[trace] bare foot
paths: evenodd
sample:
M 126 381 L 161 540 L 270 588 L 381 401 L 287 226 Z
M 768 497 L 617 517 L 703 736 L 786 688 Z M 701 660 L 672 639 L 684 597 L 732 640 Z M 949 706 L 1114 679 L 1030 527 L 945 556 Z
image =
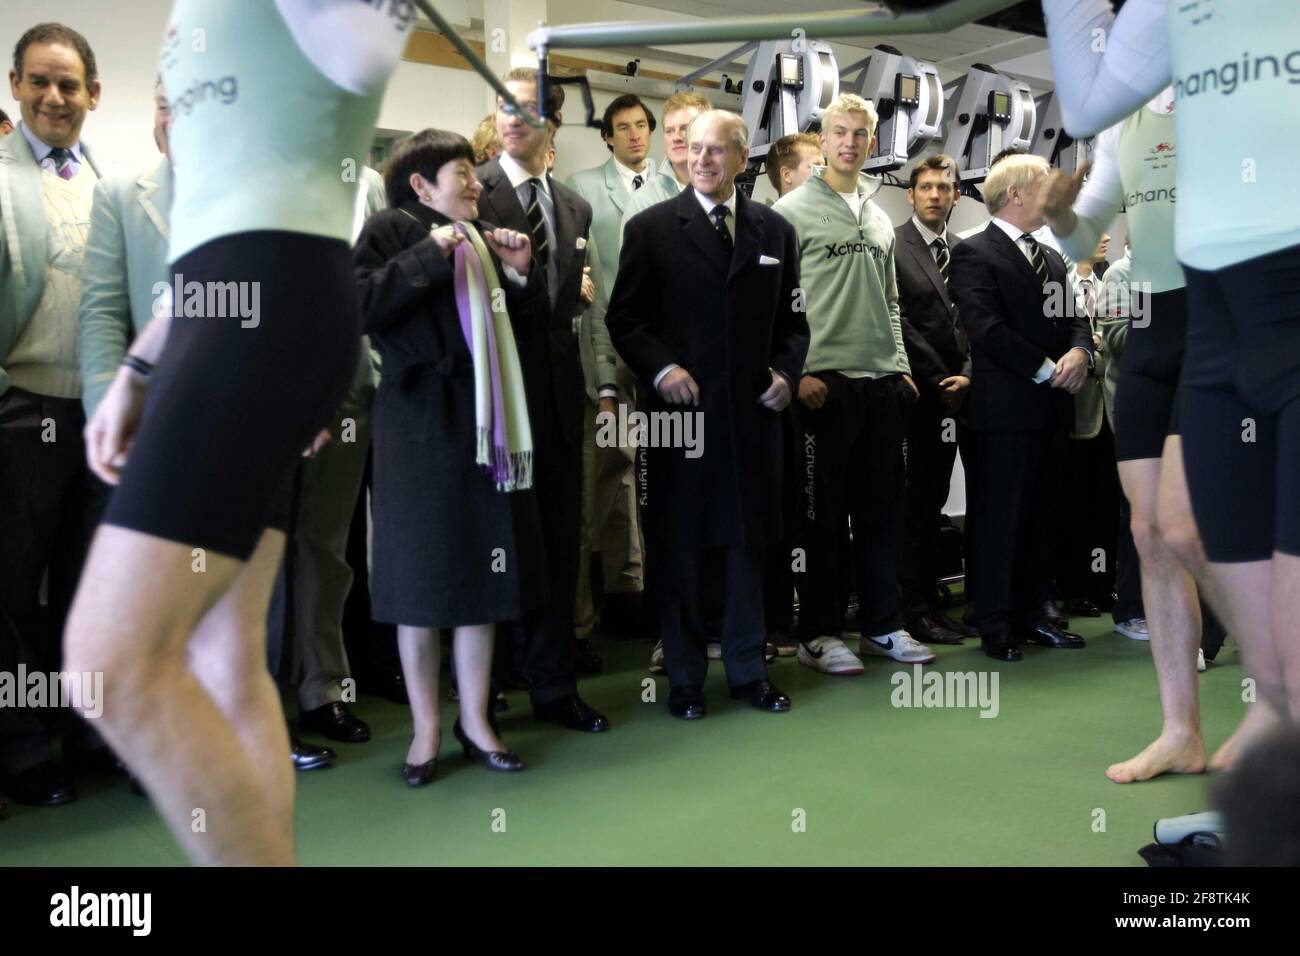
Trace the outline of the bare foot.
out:
M 1128 783 L 1145 781 L 1166 773 L 1202 773 L 1206 768 L 1206 753 L 1203 738 L 1199 735 L 1172 736 L 1164 733 L 1136 756 L 1126 761 L 1112 765 L 1106 770 L 1106 776 L 1112 781 L 1118 783 Z
M 1277 725 L 1277 715 L 1273 708 L 1261 701 L 1248 705 L 1241 722 L 1230 738 L 1221 745 L 1215 753 L 1211 761 L 1211 767 L 1216 770 L 1228 770 L 1239 757 L 1262 736 Z

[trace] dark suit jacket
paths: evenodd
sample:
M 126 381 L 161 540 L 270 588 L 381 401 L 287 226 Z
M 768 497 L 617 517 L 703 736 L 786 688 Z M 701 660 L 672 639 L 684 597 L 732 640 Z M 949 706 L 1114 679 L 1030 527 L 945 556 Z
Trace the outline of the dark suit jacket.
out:
M 909 217 L 908 221 L 895 229 L 897 282 L 904 340 L 913 378 L 923 396 L 941 397 L 939 382 L 953 375 L 971 376 L 970 346 L 945 282 L 925 241 Z M 949 230 L 950 249 L 961 241 Z
M 645 503 L 655 518 L 646 522 L 647 532 L 671 547 L 699 547 L 759 544 L 781 537 L 782 416 L 756 403 L 771 384 L 770 367 L 785 376 L 795 391 L 810 340 L 806 316 L 793 308 L 800 275 L 796 232 L 783 217 L 738 194 L 734 250 L 731 257 L 690 187 L 674 199 L 653 206 L 628 220 L 617 279 L 605 319 L 616 349 L 644 387 L 644 411 L 703 412 L 703 455 L 690 460 L 680 448 L 649 450 Z M 667 405 L 654 388 L 654 379 L 665 366 L 675 363 L 690 372 L 701 390 L 699 407 Z
M 972 384 L 966 406 L 969 426 L 977 430 L 1036 430 L 1050 425 L 1067 427 L 1073 416 L 1073 395 L 1032 381 L 1045 359 L 1057 360 L 1072 347 L 1083 347 L 1091 356 L 1092 342 L 1086 319 L 1074 313 L 1067 271 L 1060 254 L 1042 245 L 1049 272 L 1049 284 L 1043 285 L 1018 246 L 992 221 L 983 232 L 970 237 L 952 249 L 949 287 L 970 341 L 972 356 Z
M 555 428 L 570 448 L 581 448 L 585 395 L 578 343 L 572 320 L 581 311 L 580 292 L 592 216 L 591 207 L 582 197 L 548 176 L 548 183 L 555 206 L 556 249 L 550 250 L 558 264 L 559 288 L 553 297 L 544 295 L 533 308 L 512 319 L 532 325 L 531 335 L 519 335 L 519 345 L 535 435 L 543 436 Z M 481 217 L 508 229 L 531 233 L 527 216 L 508 177 L 495 159 L 476 170 L 484 189 L 479 203 Z M 533 266 L 540 277 L 546 274 L 536 259 Z

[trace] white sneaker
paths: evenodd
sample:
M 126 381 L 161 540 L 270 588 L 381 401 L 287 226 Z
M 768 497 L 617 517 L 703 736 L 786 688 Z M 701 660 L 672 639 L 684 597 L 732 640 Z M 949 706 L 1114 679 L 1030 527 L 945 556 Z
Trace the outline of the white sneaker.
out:
M 862 662 L 844 643 L 840 638 L 833 636 L 819 636 L 807 642 L 800 642 L 797 649 L 797 658 L 799 662 L 823 673 L 838 675 L 855 675 L 862 674 L 864 670 Z
M 906 630 L 901 629 L 874 637 L 861 637 L 860 642 L 860 653 L 865 656 L 870 655 L 886 657 L 905 663 L 928 663 L 934 660 L 936 656 L 930 648 L 914 639 Z
M 707 642 L 706 651 L 707 658 L 710 660 L 722 660 L 722 647 L 721 642 L 711 641 Z
M 653 648 L 649 666 L 649 672 L 653 674 L 663 674 L 667 672 L 664 663 L 664 652 L 662 639 Z
M 1198 649 L 1198 655 L 1197 668 L 1198 672 L 1205 672 L 1207 669 L 1207 663 L 1203 649 Z
M 1146 619 L 1138 617 L 1116 622 L 1114 628 L 1116 632 L 1130 639 L 1140 641 L 1149 641 L 1148 623 Z

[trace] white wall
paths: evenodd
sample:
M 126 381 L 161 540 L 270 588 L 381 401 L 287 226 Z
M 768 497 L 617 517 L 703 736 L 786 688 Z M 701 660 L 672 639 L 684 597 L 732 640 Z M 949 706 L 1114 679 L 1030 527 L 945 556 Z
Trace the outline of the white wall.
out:
M 86 119 L 84 138 L 103 156 L 126 171 L 145 168 L 158 156 L 152 138 L 153 92 L 160 42 L 171 5 L 170 0 L 64 0 L 53 15 L 49 3 L 32 0 L 5 0 L 0 7 L 0 50 L 8 63 L 14 45 L 26 28 L 54 17 L 83 33 L 96 54 L 103 91 L 99 108 Z M 379 127 L 411 131 L 433 126 L 471 135 L 486 109 L 488 84 L 472 72 L 402 61 L 390 84 L 379 116 Z M 609 155 L 597 131 L 575 127 L 564 128 L 558 140 L 557 172 L 563 179 L 572 172 L 604 162 Z M 0 105 L 16 122 L 20 113 L 7 85 L 0 92 Z M 598 116 L 614 95 L 594 90 Z M 652 156 L 662 156 L 662 142 L 657 136 Z M 579 113 L 575 96 L 569 115 L 576 122 Z M 658 112 L 662 101 L 647 101 Z

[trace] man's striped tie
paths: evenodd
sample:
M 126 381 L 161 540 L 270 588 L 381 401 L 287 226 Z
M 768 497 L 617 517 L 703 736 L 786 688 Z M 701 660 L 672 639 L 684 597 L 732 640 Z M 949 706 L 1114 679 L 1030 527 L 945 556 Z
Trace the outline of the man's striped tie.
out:
M 1041 282 L 1044 286 L 1049 280 L 1049 271 L 1039 243 L 1032 235 L 1025 233 L 1021 238 L 1026 245 L 1029 255 L 1030 263 Z
M 936 265 L 945 283 L 948 284 L 948 270 L 950 262 L 950 254 L 948 245 L 942 238 L 934 240 L 933 245 L 935 252 L 935 259 Z
M 73 177 L 72 156 L 70 149 L 60 147 L 54 147 L 49 154 L 49 158 L 54 162 L 56 174 L 65 180 L 69 180 Z
M 531 187 L 530 201 L 526 213 L 532 235 L 534 252 L 539 263 L 545 268 L 549 265 L 549 251 L 544 216 L 541 206 L 541 180 L 535 177 L 528 180 Z

